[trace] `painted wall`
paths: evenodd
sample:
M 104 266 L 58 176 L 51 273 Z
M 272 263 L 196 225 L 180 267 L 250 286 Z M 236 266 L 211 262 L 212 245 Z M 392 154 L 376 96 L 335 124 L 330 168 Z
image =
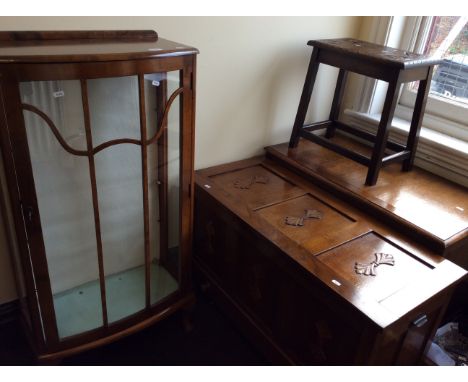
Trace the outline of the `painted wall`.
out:
M 181 42 L 197 47 L 201 51 L 198 60 L 196 137 L 196 168 L 202 168 L 262 154 L 263 146 L 288 141 L 297 108 L 311 50 L 305 43 L 310 39 L 345 37 L 358 37 L 362 19 L 358 17 L 252 17 L 248 18 L 222 17 L 212 18 L 190 17 L 150 17 L 140 18 L 132 17 L 54 18 L 1 17 L 0 30 L 112 29 L 155 29 L 161 37 Z M 321 68 L 318 76 L 311 107 L 307 118 L 310 122 L 326 118 L 329 111 L 337 69 Z M 8 249 L 4 235 L 0 235 L 0 304 L 15 297 L 15 291 L 7 258 Z

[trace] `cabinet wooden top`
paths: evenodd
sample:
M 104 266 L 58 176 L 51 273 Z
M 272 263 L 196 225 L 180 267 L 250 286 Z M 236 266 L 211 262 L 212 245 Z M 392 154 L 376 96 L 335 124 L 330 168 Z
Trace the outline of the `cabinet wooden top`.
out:
M 350 38 L 343 38 L 339 39 L 310 40 L 307 44 L 321 49 L 335 51 L 348 56 L 353 56 L 357 58 L 375 62 L 384 65 L 405 69 L 416 67 L 437 65 L 443 61 L 434 58 L 428 55 L 424 55 L 393 48 L 356 39 Z
M 186 45 L 160 38 L 155 31 L 147 30 L 113 30 L 107 31 L 18 31 L 0 32 L 0 63 L 34 63 L 69 62 L 117 61 L 158 57 L 162 57 L 197 54 L 197 49 Z

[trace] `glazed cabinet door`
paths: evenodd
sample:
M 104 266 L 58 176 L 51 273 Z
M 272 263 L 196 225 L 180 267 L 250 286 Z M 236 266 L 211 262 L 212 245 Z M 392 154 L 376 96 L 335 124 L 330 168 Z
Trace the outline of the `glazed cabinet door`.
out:
M 183 147 L 192 144 L 192 98 L 190 78 L 185 69 L 165 72 L 138 72 L 133 75 L 53 80 L 20 80 L 16 86 L 16 96 L 19 100 L 17 124 L 7 123 L 13 151 L 23 218 L 43 333 L 44 343 L 58 347 L 69 341 L 112 333 L 114 325 L 122 327 L 122 323 L 141 314 L 146 316 L 187 288 L 187 278 L 181 270 L 189 263 L 184 257 L 188 244 L 181 245 L 181 237 L 188 241 L 186 220 L 192 219 L 190 211 L 182 216 L 181 209 L 190 190 L 190 180 L 182 175 L 193 172 L 193 150 L 187 150 L 183 159 Z M 16 97 L 10 94 L 9 103 Z M 189 133 L 184 135 L 184 126 Z

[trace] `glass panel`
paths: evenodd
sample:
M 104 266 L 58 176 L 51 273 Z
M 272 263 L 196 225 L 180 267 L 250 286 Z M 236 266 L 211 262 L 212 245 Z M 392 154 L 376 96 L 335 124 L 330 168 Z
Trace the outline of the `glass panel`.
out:
M 138 94 L 138 76 L 127 76 L 129 77 L 107 78 L 88 80 L 88 93 L 91 125 L 94 147 L 111 140 L 125 138 L 140 139 L 139 103 Z
M 102 326 L 102 310 L 100 292 L 94 217 L 88 161 L 87 157 L 73 155 L 65 151 L 59 143 L 44 120 L 32 111 L 24 111 L 25 124 L 39 209 L 57 323 L 59 337 L 63 338 Z M 80 85 L 79 81 L 21 82 L 20 87 L 22 102 L 35 106 L 47 115 L 53 122 L 67 143 L 74 148 L 82 150 L 86 148 Z
M 442 98 L 444 101 L 455 102 L 466 107 L 468 104 L 468 17 L 464 16 L 437 16 L 433 18 L 428 38 L 424 47 L 424 53 L 437 57 L 442 58 L 443 62 L 437 66 L 432 79 L 430 91 L 432 95 Z M 415 91 L 418 87 L 418 83 L 411 83 L 409 88 Z
M 113 322 L 144 309 L 145 303 L 143 205 L 142 194 L 141 147 L 129 144 L 123 144 L 110 147 L 95 155 L 96 174 L 102 238 L 104 266 L 106 281 L 106 294 L 108 318 L 109 322 Z
M 133 144 L 120 144 L 103 149 L 95 155 L 96 176 L 102 237 L 108 319 L 109 323 L 114 322 L 140 311 L 145 308 L 144 225 L 142 184 L 142 167 L 141 146 Z M 98 79 L 89 81 L 88 90 L 89 94 L 91 125 L 94 146 L 107 141 L 119 138 L 131 138 L 140 140 L 140 126 L 137 83 L 137 76 L 130 77 Z
M 70 80 L 66 81 L 44 81 L 24 82 L 20 83 L 20 87 L 21 99 L 23 103 L 34 106 L 45 113 L 53 122 L 68 145 L 77 150 L 86 150 L 86 138 L 84 126 L 84 118 L 82 106 L 81 89 L 80 81 L 76 80 Z M 30 129 L 28 133 L 31 133 L 34 141 L 41 142 L 47 148 L 47 141 L 43 141 L 42 129 Z M 25 122 L 27 126 L 33 126 L 31 119 L 36 114 L 28 113 L 24 113 Z
M 149 177 L 150 230 L 151 246 L 151 291 L 150 300 L 153 305 L 178 289 L 179 258 L 178 250 L 179 214 L 179 132 L 180 128 L 179 115 L 180 96 L 172 103 L 167 120 L 167 129 L 158 141 L 152 144 L 148 149 Z M 145 90 L 148 137 L 153 137 L 161 121 L 166 101 L 179 86 L 179 71 L 160 74 L 145 75 Z

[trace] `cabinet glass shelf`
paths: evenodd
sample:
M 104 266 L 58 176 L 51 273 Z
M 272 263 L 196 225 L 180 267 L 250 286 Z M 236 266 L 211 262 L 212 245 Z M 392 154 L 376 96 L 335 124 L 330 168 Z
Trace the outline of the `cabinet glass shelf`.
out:
M 102 326 L 102 312 L 89 302 L 92 301 L 100 302 L 100 293 L 99 280 L 95 280 L 54 295 L 54 304 L 58 329 L 60 338 L 64 338 Z M 140 310 L 144 309 L 145 303 L 144 287 L 145 279 L 145 266 L 140 266 L 106 277 L 106 291 L 114 303 L 108 307 L 108 314 L 109 322 L 114 322 L 131 315 Z M 152 304 L 158 302 L 178 289 L 178 283 L 165 268 L 153 263 L 151 267 L 152 279 L 151 288 Z

